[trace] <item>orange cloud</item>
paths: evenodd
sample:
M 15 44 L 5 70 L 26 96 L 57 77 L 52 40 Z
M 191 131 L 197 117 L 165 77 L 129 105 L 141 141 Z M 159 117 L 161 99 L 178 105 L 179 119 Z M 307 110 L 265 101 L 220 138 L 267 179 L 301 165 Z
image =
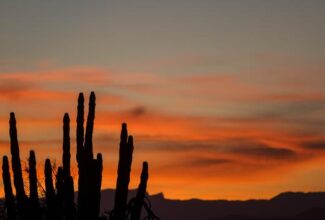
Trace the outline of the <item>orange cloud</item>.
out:
M 321 116 L 324 94 L 320 92 L 301 93 L 294 91 L 283 94 L 275 94 L 244 82 L 232 75 L 213 75 L 209 74 L 197 75 L 172 76 L 168 77 L 144 73 L 115 75 L 108 71 L 89 68 L 73 68 L 54 71 L 0 74 L 0 99 L 2 106 L 0 113 L 1 155 L 5 154 L 9 155 L 8 116 L 10 111 L 16 111 L 22 159 L 25 160 L 30 149 L 35 149 L 41 174 L 43 161 L 49 156 L 59 164 L 61 159 L 62 116 L 64 112 L 70 112 L 71 124 L 72 155 L 75 153 L 75 123 L 76 101 L 78 93 L 91 87 L 98 89 L 94 139 L 95 152 L 103 152 L 104 162 L 103 188 L 115 186 L 120 126 L 123 121 L 128 123 L 129 133 L 135 136 L 134 162 L 131 185 L 136 187 L 138 183 L 142 160 L 149 160 L 150 176 L 149 192 L 164 191 L 168 196 L 176 198 L 187 198 L 196 196 L 204 198 L 220 197 L 229 198 L 248 198 L 255 195 L 253 188 L 258 186 L 261 193 L 266 196 L 284 189 L 285 182 L 290 182 L 291 186 L 293 177 L 297 178 L 296 170 L 310 170 L 314 166 L 319 167 L 319 159 L 325 157 L 323 133 L 321 129 L 324 123 Z M 261 187 L 272 183 L 279 186 L 265 190 Z M 73 169 L 76 170 L 75 156 L 72 156 Z M 288 174 L 286 178 L 281 177 L 284 172 Z M 202 110 L 210 110 L 208 115 Z M 235 103 L 229 107 L 228 103 Z

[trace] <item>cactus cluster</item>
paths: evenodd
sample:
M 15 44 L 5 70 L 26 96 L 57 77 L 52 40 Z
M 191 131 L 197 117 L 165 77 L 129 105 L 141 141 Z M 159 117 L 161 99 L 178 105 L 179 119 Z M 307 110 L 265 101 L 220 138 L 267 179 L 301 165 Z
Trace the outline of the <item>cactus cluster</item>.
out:
M 103 165 L 102 164 L 102 156 L 99 152 L 96 159 L 93 158 L 93 145 L 92 140 L 94 123 L 95 115 L 95 94 L 92 92 L 90 96 L 89 103 L 89 108 L 86 126 L 86 130 L 84 134 L 84 98 L 82 93 L 79 94 L 78 102 L 77 117 L 77 131 L 76 135 L 77 145 L 77 156 L 79 178 L 78 183 L 78 219 L 83 220 L 91 219 L 95 219 L 99 215 L 100 205 L 100 193 L 102 174 Z
M 86 129 L 84 129 L 84 97 L 81 92 L 78 97 L 77 118 L 76 141 L 77 152 L 76 155 L 78 166 L 78 195 L 77 204 L 74 203 L 74 178 L 71 176 L 70 165 L 71 156 L 70 151 L 70 119 L 68 113 L 65 113 L 63 120 L 63 146 L 62 165 L 55 170 L 52 166 L 50 159 L 46 159 L 44 167 L 45 185 L 45 198 L 40 198 L 38 191 L 39 182 L 37 178 L 36 161 L 36 156 L 33 150 L 30 151 L 27 170 L 29 179 L 29 195 L 26 194 L 24 185 L 22 169 L 20 157 L 15 114 L 10 112 L 10 119 L 9 124 L 10 130 L 11 166 L 13 174 L 13 179 L 16 195 L 14 195 L 11 183 L 11 179 L 8 156 L 3 156 L 2 170 L 2 174 L 5 198 L 6 218 L 10 220 L 24 220 L 32 219 L 39 220 L 43 219 L 50 220 L 92 220 L 97 219 L 124 220 L 128 219 L 135 220 L 140 220 L 142 207 L 146 208 L 149 219 L 158 219 L 148 208 L 145 202 L 146 189 L 148 178 L 148 163 L 144 161 L 141 175 L 141 179 L 136 196 L 128 202 L 128 188 L 130 180 L 130 176 L 133 150 L 133 137 L 128 135 L 127 125 L 123 122 L 121 131 L 119 152 L 118 175 L 116 185 L 115 203 L 114 208 L 107 217 L 100 217 L 100 202 L 103 162 L 102 155 L 99 153 L 94 159 L 93 152 L 93 145 L 92 140 L 95 115 L 95 94 L 92 92 L 89 99 L 89 110 L 86 125 Z

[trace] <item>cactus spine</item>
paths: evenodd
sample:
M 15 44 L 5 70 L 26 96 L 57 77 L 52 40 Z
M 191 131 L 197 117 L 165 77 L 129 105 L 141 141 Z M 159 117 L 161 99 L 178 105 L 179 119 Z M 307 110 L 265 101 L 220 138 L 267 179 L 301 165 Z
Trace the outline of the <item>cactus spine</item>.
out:
M 114 220 L 121 220 L 125 218 L 126 208 L 128 193 L 128 187 L 130 179 L 131 166 L 132 162 L 133 146 L 133 137 L 131 136 L 128 137 L 127 124 L 123 122 L 122 126 L 120 138 L 119 158 L 118 169 L 118 174 L 116 186 L 115 199 L 115 203 L 114 208 L 115 212 L 114 217 L 113 215 Z
M 7 210 L 7 214 L 8 220 L 16 220 L 17 218 L 16 210 L 15 201 L 13 193 L 11 184 L 11 180 L 9 168 L 9 164 L 7 156 L 3 156 L 2 171 L 2 175 L 4 188 L 5 194 L 5 205 Z

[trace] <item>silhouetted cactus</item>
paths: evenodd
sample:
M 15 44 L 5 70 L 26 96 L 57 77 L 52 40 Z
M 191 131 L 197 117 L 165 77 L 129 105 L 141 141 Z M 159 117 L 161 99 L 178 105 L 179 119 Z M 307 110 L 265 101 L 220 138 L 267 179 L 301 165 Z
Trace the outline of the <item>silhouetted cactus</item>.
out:
M 56 215 L 57 215 L 56 209 L 57 209 L 56 197 L 54 188 L 53 183 L 52 172 L 52 167 L 51 163 L 49 159 L 46 159 L 45 164 L 44 172 L 45 178 L 45 196 L 47 208 L 46 215 L 46 220 L 55 220 L 57 219 Z
M 63 187 L 63 171 L 62 167 L 58 167 L 57 173 L 56 176 L 56 196 L 57 208 L 56 210 L 57 214 L 57 218 L 58 220 L 63 219 L 63 197 L 64 192 Z
M 69 176 L 64 178 L 63 187 L 63 209 L 64 219 L 67 220 L 73 220 L 74 218 L 74 191 L 73 180 L 72 176 Z
M 3 184 L 4 188 L 5 196 L 5 204 L 7 211 L 7 216 L 8 220 L 16 220 L 17 218 L 16 208 L 15 201 L 13 193 L 11 184 L 11 180 L 9 168 L 9 164 L 7 156 L 3 156 L 2 171 Z
M 97 193 L 100 191 L 102 175 L 102 158 L 101 154 L 97 155 L 97 159 L 93 159 L 93 145 L 92 140 L 93 130 L 95 115 L 95 96 L 94 92 L 91 92 L 89 100 L 89 108 L 86 128 L 85 137 L 84 134 L 84 98 L 82 93 L 80 93 L 78 98 L 77 119 L 77 133 L 76 137 L 77 145 L 77 158 L 79 174 L 78 189 L 78 219 L 95 219 L 99 216 L 100 193 Z
M 9 120 L 10 128 L 9 132 L 10 134 L 11 151 L 12 159 L 12 166 L 14 181 L 14 185 L 16 190 L 16 194 L 17 204 L 19 215 L 21 219 L 26 219 L 27 217 L 27 197 L 25 193 L 23 180 L 22 173 L 20 158 L 19 151 L 19 145 L 18 143 L 17 132 L 15 115 L 12 111 L 12 113 L 10 113 L 10 122 Z
M 100 208 L 101 190 L 102 177 L 103 163 L 102 154 L 98 153 L 97 156 L 97 163 L 96 176 L 95 180 L 96 180 L 94 188 L 96 190 L 95 193 L 95 197 L 94 210 L 97 214 L 97 216 L 100 212 Z
M 84 98 L 83 93 L 80 93 L 78 97 L 77 114 L 77 122 L 76 137 L 77 149 L 76 158 L 79 166 L 82 161 L 82 157 L 84 145 Z M 80 178 L 79 181 L 80 183 Z M 80 198 L 80 195 L 79 196 Z
M 70 176 L 70 157 L 71 159 L 70 150 L 70 125 L 69 127 L 70 119 L 68 113 L 65 113 L 63 120 L 63 159 L 62 157 L 63 164 L 63 175 L 66 176 Z
M 57 169 L 55 187 L 53 185 L 53 172 L 50 160 L 46 159 L 44 168 L 45 182 L 45 199 L 46 203 L 45 216 L 42 216 L 38 193 L 38 184 L 36 168 L 36 159 L 34 151 L 30 151 L 29 162 L 29 181 L 30 199 L 26 196 L 24 187 L 17 134 L 16 121 L 14 113 L 10 113 L 10 138 L 14 184 L 16 191 L 16 202 L 12 191 L 8 159 L 5 155 L 3 159 L 2 173 L 5 193 L 5 198 L 7 210 L 7 216 L 9 220 L 39 219 L 54 220 L 75 220 L 74 197 L 74 188 L 73 179 L 71 175 L 70 166 L 71 155 L 70 152 L 70 121 L 69 116 L 66 112 L 63 119 L 63 145 L 62 166 Z M 103 162 L 102 156 L 99 152 L 95 160 L 93 157 L 93 144 L 92 139 L 94 126 L 95 112 L 95 95 L 92 91 L 89 101 L 89 108 L 86 127 L 86 132 L 84 129 L 84 98 L 81 92 L 78 97 L 77 128 L 76 132 L 78 172 L 79 176 L 78 183 L 78 201 L 77 220 L 83 220 L 98 219 L 100 208 L 100 202 Z M 123 122 L 121 131 L 120 142 L 118 172 L 116 187 L 115 202 L 115 206 L 111 216 L 113 220 L 125 220 L 127 213 L 131 215 L 132 220 L 139 220 L 141 215 L 141 209 L 143 205 L 148 213 L 148 207 L 144 202 L 148 177 L 148 164 L 144 162 L 138 191 L 132 207 L 127 206 L 128 188 L 130 177 L 133 149 L 133 140 L 132 136 L 128 136 L 127 125 Z
M 70 174 L 70 157 L 71 159 L 70 150 L 70 127 L 69 125 L 70 121 L 68 113 L 65 113 L 63 120 L 63 156 L 62 160 L 63 162 L 62 184 L 63 196 L 62 200 L 63 204 L 63 210 L 64 216 L 66 220 L 71 220 L 73 219 L 74 209 L 74 190 L 73 179 L 71 175 Z
M 143 204 L 144 204 L 144 200 L 146 192 L 148 177 L 149 177 L 148 172 L 148 164 L 147 162 L 143 162 L 143 165 L 142 170 L 140 183 L 138 188 L 134 203 L 134 205 L 131 211 L 131 220 L 140 220 L 141 216 L 141 212 Z
M 35 153 L 34 151 L 30 151 L 29 162 L 29 186 L 30 192 L 29 205 L 29 209 L 30 217 L 33 219 L 41 219 L 40 207 L 39 203 L 38 190 L 37 181 L 36 162 Z
M 115 199 L 114 211 L 113 220 L 121 220 L 125 218 L 126 208 L 128 193 L 128 187 L 130 179 L 131 166 L 132 162 L 133 146 L 133 137 L 131 136 L 128 137 L 127 124 L 123 122 L 122 126 L 120 138 L 119 158 L 118 169 L 118 174 L 116 186 Z
M 92 140 L 94 123 L 95 115 L 95 105 L 96 107 L 95 100 L 96 100 L 94 91 L 93 93 L 92 91 L 89 98 L 89 107 L 87 121 L 85 135 L 85 142 L 84 147 L 85 155 L 86 159 L 90 160 L 93 159 L 93 145 Z

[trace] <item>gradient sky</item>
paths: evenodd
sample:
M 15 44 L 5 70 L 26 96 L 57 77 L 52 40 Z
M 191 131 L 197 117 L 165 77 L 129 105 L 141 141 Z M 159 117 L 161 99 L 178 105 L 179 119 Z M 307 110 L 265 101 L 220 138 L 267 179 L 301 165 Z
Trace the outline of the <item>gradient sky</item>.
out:
M 104 161 L 103 188 L 115 187 L 120 125 L 124 121 L 128 123 L 129 131 L 135 138 L 135 147 L 131 187 L 137 187 L 142 160 L 148 160 L 150 168 L 149 193 L 163 192 L 167 198 L 241 199 L 256 198 L 269 198 L 283 191 L 325 191 L 325 1 L 319 0 L 191 0 L 83 1 L 26 1 L 0 1 L 0 154 L 10 154 L 8 127 L 9 112 L 16 111 L 22 158 L 25 162 L 30 149 L 36 149 L 41 179 L 44 159 L 48 157 L 60 164 L 62 139 L 62 119 L 64 112 L 69 112 L 72 119 L 72 143 L 73 172 L 77 174 L 75 156 L 75 117 L 78 92 L 83 91 L 88 96 L 93 89 L 97 95 L 97 109 L 94 138 L 94 151 L 103 153 Z

